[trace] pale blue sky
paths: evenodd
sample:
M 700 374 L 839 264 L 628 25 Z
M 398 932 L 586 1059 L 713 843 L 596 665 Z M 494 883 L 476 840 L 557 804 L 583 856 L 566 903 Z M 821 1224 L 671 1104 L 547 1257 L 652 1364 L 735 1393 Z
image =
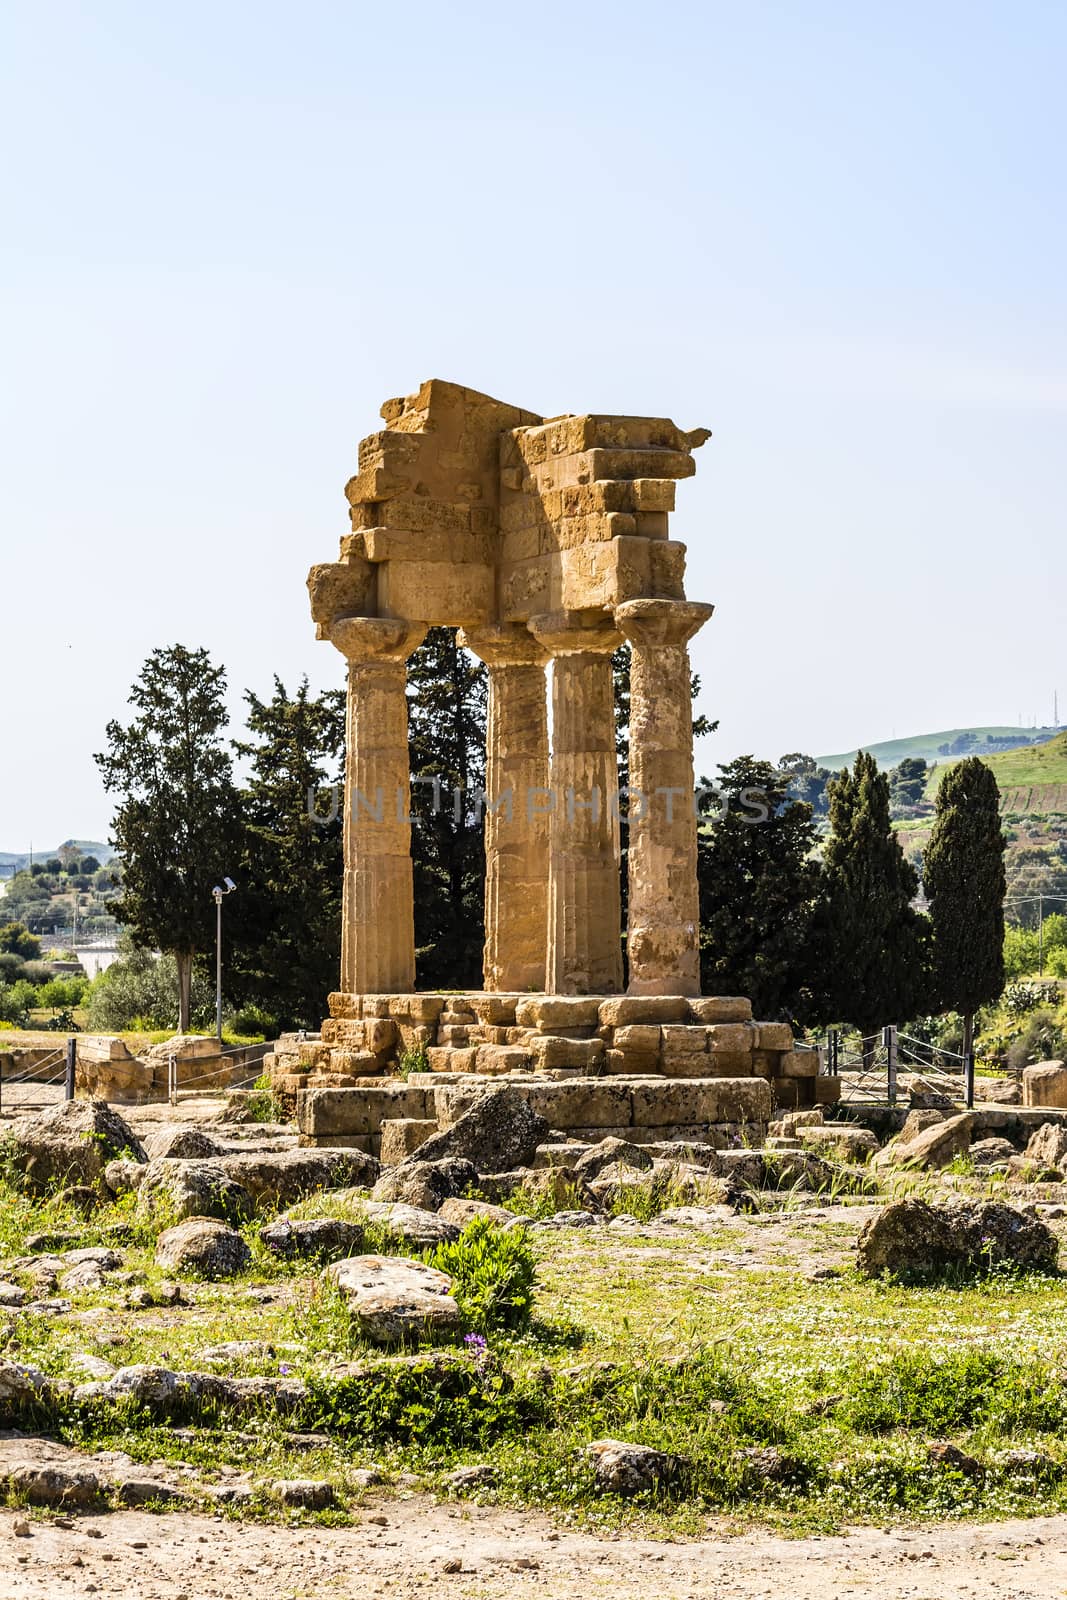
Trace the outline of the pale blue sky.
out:
M 657 412 L 714 429 L 672 526 L 689 545 L 689 594 L 718 606 L 693 651 L 720 734 L 702 750 L 702 766 L 741 752 L 826 751 L 936 727 L 1049 718 L 1054 687 L 1066 703 L 1064 483 L 1067 365 L 1064 177 L 1067 11 L 1055 4 L 897 4 L 455 5 L 54 3 L 0 4 L 0 336 L 2 340 L 2 549 L 0 850 L 105 833 L 110 812 L 90 757 L 150 648 L 177 640 L 207 646 L 227 667 L 234 692 L 307 673 L 318 687 L 341 682 L 341 658 L 314 640 L 303 583 L 309 564 L 332 558 L 347 521 L 342 489 L 383 399 L 441 375 L 539 411 Z

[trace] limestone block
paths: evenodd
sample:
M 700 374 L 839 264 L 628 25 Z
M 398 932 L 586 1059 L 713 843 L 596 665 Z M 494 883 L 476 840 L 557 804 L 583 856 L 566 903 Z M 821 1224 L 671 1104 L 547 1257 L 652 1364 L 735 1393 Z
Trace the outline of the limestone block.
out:
M 494 610 L 494 572 L 491 566 L 473 562 L 390 560 L 378 565 L 378 609 L 381 616 L 417 620 L 431 625 L 472 626 L 489 620 Z
M 436 1029 L 433 1025 L 424 1023 L 410 1023 L 398 1020 L 396 1024 L 399 1036 L 398 1048 L 407 1051 L 415 1051 L 424 1050 L 436 1041 Z
M 338 563 L 320 564 L 312 567 L 307 580 L 313 620 L 316 624 L 319 637 L 324 638 L 334 619 L 339 616 L 366 614 L 373 601 L 376 568 L 368 561 L 357 557 Z
M 694 1020 L 708 1024 L 730 1023 L 752 1021 L 752 1003 L 745 997 L 693 997 L 688 1002 L 688 1008 Z
M 756 1074 L 766 1077 L 779 1076 L 779 1069 L 778 1065 L 782 1052 L 755 1049 L 752 1053 L 752 1069 Z
M 630 1088 L 605 1078 L 590 1078 L 551 1083 L 516 1085 L 532 1108 L 546 1119 L 551 1127 L 565 1130 L 578 1126 L 628 1126 L 631 1119 Z
M 661 1058 L 659 1052 L 650 1052 L 630 1050 L 620 1050 L 609 1048 L 605 1051 L 604 1062 L 605 1070 L 612 1075 L 645 1075 L 658 1073 L 661 1069 Z
M 627 1024 L 611 1030 L 611 1044 L 615 1049 L 653 1055 L 659 1051 L 661 1044 L 661 1027 L 657 1024 Z
M 664 538 L 650 542 L 650 590 L 653 598 L 684 599 L 684 580 L 687 546 L 683 543 Z
M 477 1047 L 430 1047 L 426 1053 L 431 1072 L 474 1072 L 476 1068 Z
M 333 992 L 328 997 L 328 1008 L 331 1017 L 343 1019 L 358 1020 L 362 1014 L 362 996 L 341 992 Z
M 519 995 L 504 993 L 475 994 L 469 997 L 469 1003 L 474 1014 L 481 1023 L 499 1026 L 506 1026 L 516 1023 L 516 1011 Z
M 332 1072 L 337 1072 L 353 1075 L 374 1075 L 382 1071 L 382 1063 L 379 1057 L 372 1052 L 363 1049 L 341 1048 L 332 1048 L 325 1065 Z
M 329 1046 L 317 1041 L 309 1041 L 301 1045 L 299 1049 L 299 1063 L 302 1068 L 312 1071 L 328 1063 L 330 1051 Z
M 416 994 L 389 996 L 389 1015 L 398 1021 L 407 1021 L 426 1024 L 436 1022 L 445 1006 L 445 997 L 439 994 Z
M 607 542 L 586 544 L 560 551 L 561 606 L 567 610 L 608 607 L 649 593 L 651 573 L 650 540 L 631 536 L 613 538 Z
M 599 1015 L 601 1025 L 617 1027 L 633 1024 L 661 1024 L 688 1021 L 690 1002 L 683 996 L 647 995 L 629 995 L 608 998 L 600 1002 Z
M 663 1053 L 707 1053 L 709 1029 L 700 1024 L 693 1025 L 681 1023 L 664 1025 L 661 1030 Z
M 560 1026 L 573 1026 L 595 1028 L 598 1022 L 600 1001 L 595 997 L 551 995 L 538 995 L 521 998 L 515 1006 L 515 1019 L 518 1024 L 543 1031 L 553 1031 Z
M 710 1077 L 724 1077 L 749 1076 L 754 1074 L 753 1054 L 745 1051 L 717 1051 L 704 1058 L 706 1074 Z
M 751 1077 L 732 1079 L 651 1080 L 631 1086 L 632 1118 L 635 1127 L 732 1122 L 767 1122 L 772 1110 L 771 1092 L 765 1079 Z
M 1023 1106 L 1067 1108 L 1067 1065 L 1057 1059 L 1025 1067 L 1022 1074 Z
M 364 1032 L 363 1041 L 366 1048 L 376 1054 L 384 1054 L 393 1048 L 397 1041 L 397 1025 L 391 1017 L 365 1019 L 362 1024 Z
M 675 481 L 649 478 L 632 480 L 630 487 L 632 494 L 632 502 L 636 510 L 646 512 L 671 513 L 675 508 L 676 486 Z
M 321 1029 L 321 1039 L 324 1044 L 347 1046 L 353 1048 L 361 1048 L 365 1042 L 365 1024 L 360 1020 L 329 1017 L 323 1021 Z
M 495 1074 L 528 1068 L 530 1064 L 529 1052 L 521 1046 L 495 1045 L 483 1045 L 478 1047 L 476 1054 L 476 1070 L 480 1073 Z
M 711 1076 L 730 1076 L 734 1074 L 720 1070 L 720 1058 L 690 1051 L 674 1051 L 664 1048 L 660 1058 L 660 1069 L 665 1077 L 684 1078 L 705 1078 Z
M 468 1025 L 440 1024 L 437 1030 L 437 1041 L 440 1046 L 462 1047 L 469 1043 L 470 1029 Z
M 426 1115 L 426 1092 L 403 1083 L 384 1084 L 371 1087 L 332 1089 L 307 1089 L 297 1095 L 297 1122 L 301 1134 L 318 1137 L 326 1135 L 361 1135 L 377 1134 L 383 1119 L 403 1117 L 423 1119 Z
M 383 1165 L 394 1165 L 403 1161 L 417 1150 L 437 1129 L 436 1121 L 429 1119 L 401 1118 L 387 1118 L 381 1122 L 381 1142 L 379 1159 Z
M 815 1078 L 818 1074 L 819 1060 L 818 1053 L 812 1049 L 808 1051 L 787 1051 L 779 1057 L 778 1075 L 786 1078 Z
M 390 994 L 373 994 L 369 993 L 362 996 L 362 1014 L 364 1018 L 387 1018 L 390 1014 L 390 1008 L 394 996 Z
M 805 1108 L 814 1105 L 814 1087 L 818 1080 L 814 1078 L 792 1078 L 780 1076 L 769 1080 L 758 1079 L 753 1081 L 769 1083 L 776 1106 L 784 1109 Z
M 714 1053 L 723 1052 L 751 1052 L 756 1036 L 753 1024 L 740 1023 L 720 1023 L 709 1025 L 706 1030 L 709 1050 Z
M 821 1075 L 811 1081 L 815 1104 L 820 1107 L 839 1103 L 841 1096 L 841 1085 L 842 1081 L 839 1076 Z
M 532 1035 L 529 1045 L 529 1052 L 534 1068 L 542 1071 L 564 1067 L 571 1067 L 589 1070 L 598 1066 L 604 1055 L 604 1042 L 598 1038 L 579 1040 L 553 1035 Z
M 785 1023 L 757 1023 L 758 1037 L 757 1045 L 760 1050 L 788 1052 L 793 1049 L 793 1036 L 791 1027 Z

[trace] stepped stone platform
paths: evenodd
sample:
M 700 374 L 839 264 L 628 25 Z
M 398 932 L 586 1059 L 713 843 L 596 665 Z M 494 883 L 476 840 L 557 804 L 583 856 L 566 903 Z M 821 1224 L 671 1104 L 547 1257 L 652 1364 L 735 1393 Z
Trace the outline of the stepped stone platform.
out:
M 741 1136 L 763 1135 L 774 1112 L 836 1103 L 840 1080 L 819 1075 L 816 1052 L 796 1049 L 788 1024 L 754 1021 L 747 998 L 633 995 L 563 996 L 470 992 L 373 995 L 334 993 L 319 1037 L 285 1036 L 264 1063 L 276 1093 L 295 1104 L 302 1144 L 351 1144 L 379 1155 L 383 1132 L 408 1154 L 424 1137 L 451 1124 L 491 1080 L 508 1082 L 556 1129 L 579 1139 L 597 1140 L 611 1133 L 644 1143 L 686 1138 L 723 1146 Z M 414 1125 L 402 1130 L 385 1127 L 397 1122 Z

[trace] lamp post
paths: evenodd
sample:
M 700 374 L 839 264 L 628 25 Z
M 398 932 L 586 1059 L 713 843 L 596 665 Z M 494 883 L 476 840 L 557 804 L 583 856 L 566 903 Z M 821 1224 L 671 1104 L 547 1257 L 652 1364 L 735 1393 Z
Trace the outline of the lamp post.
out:
M 231 878 L 225 876 L 223 880 L 224 888 L 217 885 L 211 890 L 216 906 L 216 1021 L 217 1036 L 220 1046 L 222 1042 L 222 902 L 224 897 L 234 891 L 237 886 Z

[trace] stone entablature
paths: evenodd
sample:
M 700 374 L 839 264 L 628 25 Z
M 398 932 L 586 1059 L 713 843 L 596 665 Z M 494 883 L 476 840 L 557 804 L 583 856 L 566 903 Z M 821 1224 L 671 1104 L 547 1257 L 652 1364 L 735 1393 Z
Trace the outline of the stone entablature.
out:
M 620 848 L 611 653 L 625 637 L 631 644 L 631 790 L 667 797 L 653 815 L 630 811 L 628 988 L 636 995 L 699 994 L 696 851 L 688 642 L 713 609 L 685 600 L 685 546 L 668 538 L 676 482 L 694 472 L 693 451 L 710 437 L 705 429 L 683 432 L 670 419 L 592 415 L 544 418 L 454 384 L 431 379 L 416 394 L 381 407 L 386 427 L 360 445 L 358 472 L 346 487 L 352 521 L 337 562 L 313 567 L 308 584 L 318 635 L 334 644 L 349 661 L 342 984 L 346 993 L 406 993 L 414 981 L 405 663 L 431 625 L 453 626 L 489 667 L 485 987 L 492 992 L 539 990 L 574 996 L 621 989 Z M 544 667 L 552 663 L 552 740 L 549 748 Z M 505 812 L 503 793 L 519 797 Z

